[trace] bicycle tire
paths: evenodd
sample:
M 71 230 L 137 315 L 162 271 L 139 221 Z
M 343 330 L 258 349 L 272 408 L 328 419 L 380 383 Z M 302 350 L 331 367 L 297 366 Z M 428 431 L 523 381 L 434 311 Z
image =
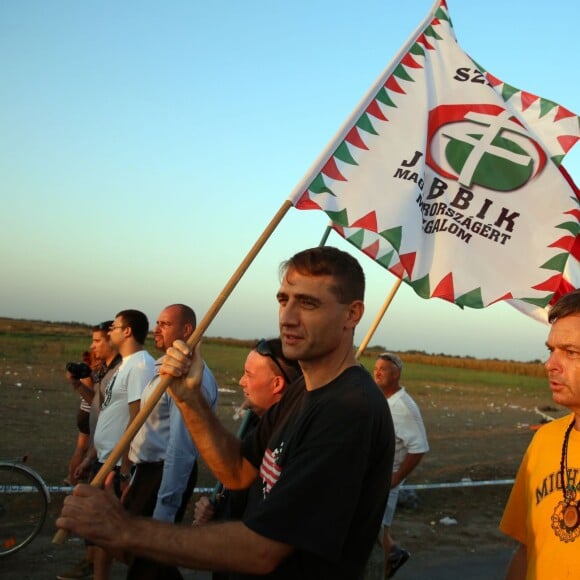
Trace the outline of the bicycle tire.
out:
M 13 554 L 29 544 L 39 533 L 46 519 L 50 497 L 46 486 L 38 474 L 25 465 L 1 462 L 0 467 L 0 559 Z

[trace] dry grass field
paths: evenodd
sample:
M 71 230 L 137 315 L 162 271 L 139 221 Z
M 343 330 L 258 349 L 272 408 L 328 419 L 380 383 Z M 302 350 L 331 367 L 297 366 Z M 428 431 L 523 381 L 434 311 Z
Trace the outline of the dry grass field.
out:
M 421 361 L 401 352 L 405 365 L 403 381 L 422 409 L 432 449 L 407 483 L 424 485 L 418 492 L 419 507 L 398 509 L 392 533 L 410 552 L 426 554 L 454 550 L 471 554 L 508 545 L 497 528 L 510 485 L 467 485 L 463 487 L 440 487 L 444 483 L 495 481 L 513 478 L 523 453 L 541 417 L 534 410 L 540 407 L 559 417 L 565 411 L 553 405 L 540 365 L 524 365 L 525 375 L 500 361 L 478 362 L 479 368 L 466 368 L 465 359 L 449 359 L 444 366 L 442 357 L 421 356 Z M 64 379 L 65 363 L 80 360 L 81 353 L 90 343 L 90 329 L 79 325 L 47 323 L 0 319 L 0 426 L 0 458 L 28 455 L 28 464 L 40 473 L 49 486 L 61 486 L 76 437 L 75 417 L 79 402 L 78 397 Z M 61 547 L 49 542 L 55 530 L 54 521 L 62 502 L 63 493 L 53 492 L 49 518 L 40 537 L 18 554 L 0 561 L 0 578 L 54 578 L 56 573 L 82 553 L 82 542 L 74 538 Z M 237 381 L 249 345 L 235 341 L 206 340 L 202 352 L 220 384 L 219 416 L 235 431 L 234 409 L 242 401 Z M 202 466 L 197 486 L 207 487 L 214 483 L 211 474 Z M 374 362 L 371 355 L 361 359 L 369 369 Z M 455 525 L 444 525 L 440 520 L 446 517 L 456 520 Z M 498 372 L 499 363 L 512 372 Z M 123 577 L 121 569 L 116 577 Z

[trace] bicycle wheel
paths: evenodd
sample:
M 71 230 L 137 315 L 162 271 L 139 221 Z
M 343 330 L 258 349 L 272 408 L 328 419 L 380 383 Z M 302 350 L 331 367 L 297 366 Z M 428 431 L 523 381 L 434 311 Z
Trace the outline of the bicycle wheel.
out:
M 30 469 L 22 465 L 6 463 L 0 463 L 0 558 L 14 553 L 32 541 L 42 528 L 47 515 L 49 496 L 41 479 Z

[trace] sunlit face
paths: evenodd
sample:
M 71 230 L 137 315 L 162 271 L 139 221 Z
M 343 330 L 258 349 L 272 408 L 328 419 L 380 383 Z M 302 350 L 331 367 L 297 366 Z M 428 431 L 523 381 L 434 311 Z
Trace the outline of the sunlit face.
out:
M 247 356 L 244 367 L 244 373 L 239 381 L 249 406 L 259 415 L 263 414 L 266 410 L 280 399 L 281 394 L 284 384 L 284 380 L 281 376 L 279 371 L 275 370 L 275 364 L 266 356 L 261 355 L 253 349 Z
M 193 330 L 192 325 L 188 323 L 184 324 L 181 319 L 181 313 L 179 307 L 175 306 L 170 306 L 162 311 L 157 319 L 156 324 L 153 330 L 153 335 L 156 348 L 164 352 L 178 339 L 185 340 L 190 336 Z
M 386 395 L 397 390 L 400 376 L 400 371 L 397 366 L 390 361 L 378 358 L 375 363 L 373 374 L 375 382 L 377 385 Z
M 572 315 L 557 320 L 553 323 L 546 343 L 550 354 L 545 366 L 548 372 L 549 382 L 553 398 L 556 403 L 564 406 L 575 412 L 580 414 L 580 315 Z
M 92 342 L 90 347 L 96 358 L 102 361 L 106 361 L 112 353 L 112 349 L 109 340 L 108 334 L 106 331 L 102 331 L 93 331 L 92 336 Z
M 127 328 L 122 317 L 116 317 L 113 323 L 109 329 L 109 338 L 111 343 L 114 347 L 118 349 L 125 340 L 127 333 Z
M 290 359 L 302 361 L 312 361 L 321 358 L 337 349 L 345 340 L 352 341 L 353 331 L 359 319 L 353 312 L 353 308 L 362 314 L 363 307 L 361 301 L 355 301 L 349 304 L 340 304 L 336 295 L 331 291 L 333 280 L 332 276 L 307 276 L 290 269 L 284 277 L 277 295 L 279 306 L 279 325 L 284 355 Z

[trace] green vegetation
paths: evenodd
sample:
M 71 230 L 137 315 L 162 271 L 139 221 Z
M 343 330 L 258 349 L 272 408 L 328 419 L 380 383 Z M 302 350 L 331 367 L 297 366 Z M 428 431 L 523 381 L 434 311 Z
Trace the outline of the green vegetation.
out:
M 443 355 L 430 355 L 415 352 L 411 353 L 398 353 L 405 364 L 404 379 L 405 384 L 449 384 L 468 383 L 474 386 L 494 386 L 536 388 L 546 388 L 545 370 L 542 364 L 454 357 Z M 85 325 L 4 319 L 0 318 L 0 359 L 28 364 L 47 363 L 63 368 L 67 362 L 80 360 L 82 351 L 89 349 L 91 338 L 91 327 Z M 202 344 L 202 355 L 215 374 L 222 387 L 237 385 L 248 350 L 256 341 L 219 338 L 205 338 Z M 361 363 L 372 373 L 377 349 L 367 349 L 361 359 Z M 150 337 L 146 343 L 147 350 L 155 357 L 159 356 Z
M 432 451 L 417 472 L 415 481 L 456 481 L 467 475 L 474 479 L 503 478 L 513 476 L 532 433 L 526 425 L 539 421 L 534 409 L 553 404 L 542 365 L 424 355 L 420 353 L 399 353 L 404 363 L 403 384 L 409 388 L 421 408 L 428 430 Z M 75 419 L 80 399 L 65 379 L 66 362 L 78 361 L 91 342 L 91 327 L 46 323 L 24 323 L 0 318 L 0 383 L 4 396 L 2 411 L 2 451 L 7 457 L 30 453 L 31 463 L 51 483 L 60 481 L 64 475 L 77 431 Z M 248 351 L 255 342 L 220 338 L 205 338 L 202 345 L 202 354 L 221 387 L 217 411 L 221 421 L 235 434 L 239 426 L 235 411 L 244 398 L 238 383 Z M 360 361 L 370 372 L 374 366 L 376 351 L 368 349 Z M 202 463 L 198 486 L 212 485 L 214 479 Z M 145 346 L 154 357 L 159 356 L 150 337 Z
M 77 336 L 71 335 L 53 335 L 29 333 L 21 334 L 0 332 L 0 358 L 6 361 L 20 362 L 29 364 L 63 360 L 67 362 L 80 360 L 82 352 L 90 346 L 90 340 L 86 334 Z
M 420 363 L 406 362 L 404 357 L 403 383 L 410 384 L 436 384 L 440 383 L 453 384 L 467 383 L 474 386 L 494 386 L 515 387 L 546 388 L 546 381 L 545 372 L 540 376 L 534 376 L 510 373 L 508 366 L 505 371 L 494 370 L 494 364 L 490 363 L 488 370 L 469 368 L 459 368 L 455 366 L 442 366 L 437 361 L 437 357 L 433 357 L 433 363 Z M 363 355 L 361 361 L 368 370 L 372 371 L 375 359 Z

